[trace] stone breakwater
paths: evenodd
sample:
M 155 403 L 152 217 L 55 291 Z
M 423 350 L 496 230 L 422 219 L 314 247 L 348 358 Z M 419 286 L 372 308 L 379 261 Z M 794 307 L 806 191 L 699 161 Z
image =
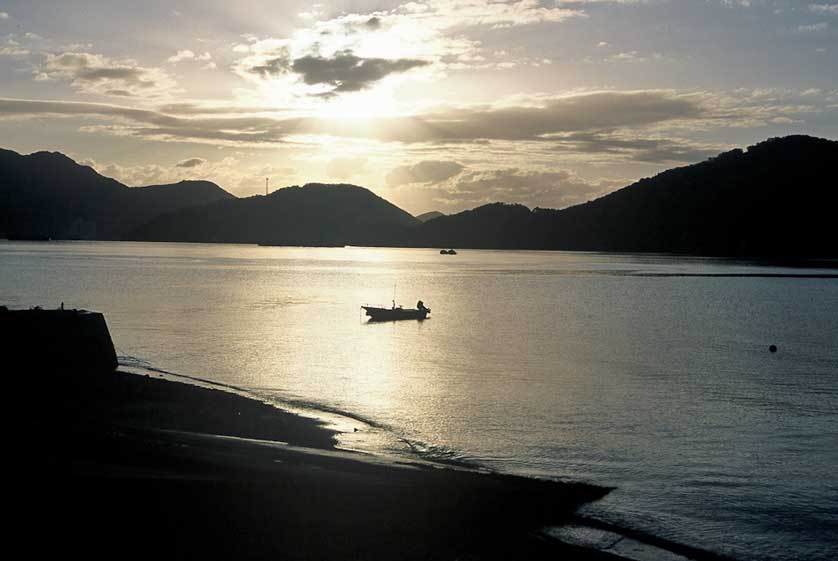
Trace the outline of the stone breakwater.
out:
M 28 372 L 73 373 L 103 373 L 115 371 L 117 364 L 116 352 L 103 314 L 84 310 L 45 309 L 11 310 L 0 306 L 0 344 L 2 348 L 2 359 L 5 364 L 15 368 L 19 367 Z

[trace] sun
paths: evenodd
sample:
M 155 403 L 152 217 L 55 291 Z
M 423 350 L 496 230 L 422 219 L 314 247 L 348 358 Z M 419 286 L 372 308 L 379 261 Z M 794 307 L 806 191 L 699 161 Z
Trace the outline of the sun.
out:
M 340 119 L 366 121 L 392 116 L 397 113 L 398 106 L 391 87 L 387 84 L 380 84 L 372 88 L 360 91 L 336 94 L 331 98 L 323 100 L 316 110 L 319 117 L 329 119 Z

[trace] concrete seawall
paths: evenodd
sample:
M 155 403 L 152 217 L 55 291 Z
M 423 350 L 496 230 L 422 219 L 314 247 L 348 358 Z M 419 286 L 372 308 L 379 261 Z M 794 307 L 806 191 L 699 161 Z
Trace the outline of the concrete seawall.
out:
M 115 349 L 103 314 L 82 310 L 9 310 L 0 308 L 0 361 L 14 368 L 19 368 L 29 372 L 72 373 L 103 373 L 115 371 L 117 364 Z

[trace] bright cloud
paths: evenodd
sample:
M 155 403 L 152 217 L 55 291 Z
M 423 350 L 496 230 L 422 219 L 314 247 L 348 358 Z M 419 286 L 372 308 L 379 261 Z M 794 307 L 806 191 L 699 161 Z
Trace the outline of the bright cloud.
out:
M 838 15 L 838 4 L 811 4 L 809 7 L 810 11 L 818 13 L 834 14 Z
M 195 54 L 192 50 L 179 50 L 176 54 L 168 58 L 167 62 L 174 64 L 185 61 L 202 61 L 204 62 L 212 60 L 212 55 L 208 52 L 201 54 Z

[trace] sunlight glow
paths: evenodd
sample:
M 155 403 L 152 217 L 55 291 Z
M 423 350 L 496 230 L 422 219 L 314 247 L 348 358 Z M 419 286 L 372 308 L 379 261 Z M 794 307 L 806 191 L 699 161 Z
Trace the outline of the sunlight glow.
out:
M 398 108 L 391 85 L 384 83 L 374 88 L 369 90 L 338 96 L 323 103 L 318 110 L 318 115 L 324 118 L 333 119 L 371 119 L 396 115 Z

